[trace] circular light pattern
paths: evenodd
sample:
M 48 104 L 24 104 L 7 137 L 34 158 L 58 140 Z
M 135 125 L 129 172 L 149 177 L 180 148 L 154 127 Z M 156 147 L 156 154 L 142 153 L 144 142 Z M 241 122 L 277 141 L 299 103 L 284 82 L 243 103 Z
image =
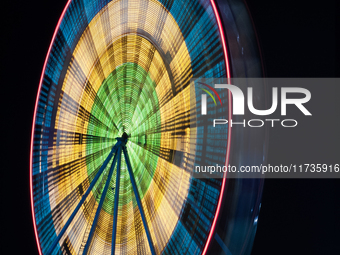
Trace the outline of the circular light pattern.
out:
M 129 146 L 130 150 L 136 153 L 131 159 L 138 186 L 143 187 L 140 194 L 142 198 L 149 187 L 157 166 L 158 159 L 155 155 L 159 155 L 161 136 L 161 121 L 157 94 L 154 89 L 156 85 L 145 70 L 136 64 L 132 63 L 125 63 L 119 67 L 105 79 L 97 93 L 98 103 L 93 104 L 91 112 L 91 116 L 101 123 L 110 123 L 109 127 L 103 124 L 101 129 L 95 122 L 89 124 L 87 128 L 87 135 L 99 137 L 118 137 L 124 132 L 131 134 Z M 94 151 L 112 147 L 112 141 L 111 144 L 99 143 L 100 149 L 96 148 L 96 143 L 88 143 L 86 149 L 86 155 L 93 154 Z M 90 161 L 87 170 L 89 177 L 97 167 Z M 126 198 L 119 201 L 124 204 L 131 202 L 132 194 L 128 194 Z M 112 211 L 113 205 L 113 200 L 111 205 L 104 204 L 103 209 L 108 212 Z M 123 180 L 129 183 L 129 177 L 127 174 L 127 180 Z M 120 109 L 123 105 L 128 110 Z M 131 193 L 131 186 L 126 189 Z M 144 149 L 148 146 L 152 151 Z M 108 157 L 106 153 L 104 157 Z M 126 94 L 130 95 L 127 98 Z M 124 193 L 120 192 L 121 196 Z
M 145 0 L 116 0 L 112 1 L 86 0 L 69 1 L 58 24 L 44 67 L 36 105 L 32 135 L 31 158 L 31 192 L 33 217 L 38 245 L 40 254 L 84 254 L 86 244 L 90 246 L 88 254 L 111 254 L 116 178 L 109 179 L 110 166 L 115 160 L 111 159 L 97 181 L 96 177 L 117 140 L 124 132 L 129 135 L 127 147 L 134 177 L 148 228 L 151 235 L 152 245 L 148 240 L 144 223 L 142 219 L 125 161 L 121 159 L 117 225 L 115 245 L 115 254 L 149 254 L 151 244 L 157 254 L 205 254 L 214 234 L 227 179 L 194 179 L 191 174 L 197 155 L 192 155 L 191 144 L 193 136 L 199 139 L 226 140 L 213 145 L 221 151 L 222 163 L 228 164 L 230 144 L 230 127 L 222 135 L 190 126 L 191 107 L 190 100 L 190 78 L 230 77 L 230 73 L 222 22 L 219 18 L 215 1 Z M 230 95 L 222 94 L 223 105 L 230 105 Z M 101 208 L 100 203 L 107 182 L 109 187 Z M 95 231 L 92 239 L 88 237 L 93 224 Z M 85 196 L 92 182 L 94 184 L 89 196 Z M 229 118 L 230 107 L 228 107 L 224 117 Z M 94 224 L 99 207 L 98 222 Z M 118 173 L 115 166 L 113 176 Z M 82 206 L 77 210 L 79 202 Z

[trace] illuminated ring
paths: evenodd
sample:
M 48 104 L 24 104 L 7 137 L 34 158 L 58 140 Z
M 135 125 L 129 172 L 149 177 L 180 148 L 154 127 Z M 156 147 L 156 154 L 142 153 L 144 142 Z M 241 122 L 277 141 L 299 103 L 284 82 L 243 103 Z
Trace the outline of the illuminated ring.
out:
M 130 135 L 128 148 L 134 173 L 156 253 L 171 253 L 175 250 L 190 252 L 186 242 L 195 243 L 196 252 L 205 254 L 213 237 L 225 192 L 226 178 L 209 185 L 208 181 L 204 185 L 214 187 L 209 206 L 191 201 L 187 195 L 191 192 L 205 191 L 204 187 L 195 186 L 188 172 L 189 148 L 181 147 L 190 136 L 187 101 L 190 97 L 189 82 L 192 77 L 230 77 L 228 54 L 224 31 L 215 1 L 208 1 L 184 3 L 151 0 L 133 1 L 92 2 L 84 1 L 68 1 L 57 26 L 44 65 L 37 97 L 32 130 L 30 173 L 31 201 L 35 232 L 40 254 L 46 254 L 97 172 L 108 155 L 116 137 L 126 132 Z M 119 204 L 122 228 L 130 228 L 134 223 L 135 230 L 131 236 L 122 231 L 118 239 L 118 250 L 133 252 L 148 252 L 148 246 L 141 222 L 127 175 L 122 174 L 123 188 Z M 87 233 L 100 199 L 105 176 L 94 187 L 85 205 L 81 207 L 69 229 L 61 238 L 53 252 L 62 251 L 66 253 L 77 254 L 83 251 Z M 109 228 L 104 228 L 112 219 L 114 198 L 109 194 L 104 203 L 94 240 L 90 241 L 92 252 L 104 252 L 110 247 Z M 204 226 L 196 225 L 191 233 L 181 222 L 194 216 L 197 209 L 206 212 Z M 231 140 L 231 128 L 228 126 L 225 164 L 228 165 Z M 203 23 L 207 28 L 195 32 L 205 32 L 202 38 L 194 39 L 189 30 L 201 28 Z M 183 241 L 180 248 L 174 245 L 185 232 L 190 233 Z M 181 20 L 183 13 L 192 14 L 192 23 Z M 228 91 L 228 116 L 229 121 L 231 114 L 231 95 Z M 193 239 L 195 233 L 201 233 L 201 237 Z M 114 190 L 115 180 L 110 181 Z M 180 177 L 176 185 L 172 181 Z M 198 223 L 202 215 L 196 215 Z M 215 46 L 209 51 L 208 44 Z M 107 169 L 102 176 L 109 175 Z M 122 162 L 122 170 L 127 168 Z M 170 201 L 171 195 L 176 200 Z M 169 175 L 170 180 L 164 180 Z

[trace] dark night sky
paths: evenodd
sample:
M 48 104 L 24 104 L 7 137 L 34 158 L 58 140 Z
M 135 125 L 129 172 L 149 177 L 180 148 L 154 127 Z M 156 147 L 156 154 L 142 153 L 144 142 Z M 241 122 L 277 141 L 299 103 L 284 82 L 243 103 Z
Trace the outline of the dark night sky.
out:
M 11 254 L 38 254 L 33 231 L 29 195 L 29 152 L 33 110 L 41 72 L 47 51 L 57 22 L 67 0 L 27 1 L 20 0 L 2 6 L 3 20 L 1 26 L 2 38 L 1 67 L 1 76 L 6 78 L 0 85 L 6 88 L 2 95 L 5 106 L 2 117 L 5 139 L 4 169 L 6 173 L 1 186 L 3 196 L 2 207 L 10 215 L 3 218 L 5 228 L 1 227 L 1 236 L 7 240 L 1 249 L 10 244 Z M 337 11 L 332 1 L 287 0 L 283 1 L 255 0 L 247 0 L 258 34 L 268 77 L 338 77 L 338 69 L 339 56 L 336 50 L 336 43 L 335 33 L 339 23 L 335 19 Z M 252 254 L 340 254 L 339 242 L 340 216 L 339 200 L 340 194 L 340 180 L 265 180 L 262 204 L 256 237 Z M 273 163 L 310 163 L 315 159 L 322 163 L 339 161 L 339 121 L 334 120 L 330 125 L 328 138 L 302 130 L 291 133 L 288 139 L 273 131 L 270 136 L 268 161 Z M 317 155 L 309 150 L 310 143 L 320 151 Z M 335 108 L 333 114 L 327 117 L 338 118 L 339 108 Z
M 340 212 L 339 200 L 340 190 L 340 180 L 321 179 L 297 180 L 288 179 L 280 180 L 267 179 L 265 182 L 260 216 L 252 254 L 340 254 L 339 239 L 340 222 L 339 218 Z M 268 77 L 339 77 L 339 67 L 335 64 L 340 61 L 336 51 L 335 45 L 339 45 L 334 35 L 339 23 L 335 20 L 336 6 L 332 1 L 277 1 L 247 0 L 259 37 Z M 339 136 L 338 131 L 340 127 L 338 118 L 340 106 L 338 102 L 330 115 L 325 114 L 310 130 L 302 129 L 291 130 L 283 136 L 281 132 L 270 132 L 268 162 L 276 165 L 288 163 L 299 164 L 318 162 L 339 162 Z M 328 123 L 327 132 L 316 132 L 325 130 L 325 124 L 321 123 Z M 336 102 L 336 92 L 330 100 Z M 313 102 L 314 106 L 319 105 L 322 100 Z

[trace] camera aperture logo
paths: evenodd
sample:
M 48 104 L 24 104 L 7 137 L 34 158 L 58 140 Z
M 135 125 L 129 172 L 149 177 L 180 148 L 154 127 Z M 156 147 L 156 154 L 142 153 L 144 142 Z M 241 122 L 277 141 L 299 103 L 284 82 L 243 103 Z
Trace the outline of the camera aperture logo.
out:
M 272 104 L 269 109 L 261 110 L 255 108 L 253 102 L 253 87 L 247 87 L 247 107 L 252 114 L 259 116 L 268 116 L 272 114 L 277 110 L 280 98 L 281 116 L 287 116 L 287 105 L 294 105 L 306 116 L 313 116 L 304 105 L 306 103 L 311 100 L 311 94 L 309 90 L 299 87 L 281 87 L 281 97 L 278 96 L 278 87 L 272 87 Z M 229 90 L 232 95 L 232 115 L 245 115 L 245 98 L 244 94 L 240 88 L 234 85 L 228 84 L 215 84 L 214 87 L 216 88 Z M 231 117 L 230 123 L 231 127 L 237 125 L 253 127 L 263 127 L 267 122 L 273 128 L 278 121 L 283 127 L 295 127 L 298 125 L 298 121 L 294 119 L 274 119 L 268 118 L 264 119 L 252 119 L 235 122 L 234 123 Z M 198 82 L 196 83 L 207 87 L 205 88 L 198 88 L 207 93 L 201 94 L 201 115 L 207 115 L 207 94 L 213 99 L 216 108 L 217 104 L 215 98 L 206 88 L 210 89 L 218 99 L 221 105 L 218 107 L 223 107 L 222 101 L 216 90 L 211 86 L 202 82 Z M 228 124 L 228 119 L 213 119 L 213 127 L 220 125 L 224 125 Z M 288 98 L 288 94 L 292 94 L 290 93 L 303 94 L 303 98 Z

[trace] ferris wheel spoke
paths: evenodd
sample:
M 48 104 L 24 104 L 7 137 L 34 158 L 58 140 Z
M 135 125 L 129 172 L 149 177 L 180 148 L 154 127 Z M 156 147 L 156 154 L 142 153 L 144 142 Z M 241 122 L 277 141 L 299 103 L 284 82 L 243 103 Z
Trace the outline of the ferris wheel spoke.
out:
M 81 207 L 90 193 L 101 175 L 107 166 L 113 155 L 116 151 L 118 146 L 117 147 L 118 142 L 113 148 L 96 175 L 85 193 L 75 209 L 62 229 L 57 237 L 53 242 L 48 251 L 46 254 L 50 255 L 53 251 L 59 242 L 61 238 L 64 234 L 74 218 Z
M 146 219 L 142 205 L 139 193 L 137 187 L 134 177 L 131 165 L 126 147 L 127 146 L 123 146 L 123 150 L 124 156 L 126 163 L 131 182 L 135 196 L 140 213 L 144 227 L 147 237 L 151 253 L 153 254 L 151 255 L 156 255 L 156 253 L 153 244 L 149 228 L 148 227 Z
M 118 157 L 119 162 L 120 160 L 121 148 L 120 144 L 122 144 L 118 141 L 116 145 L 119 145 L 118 150 L 114 157 L 107 180 L 103 191 L 101 197 L 93 222 L 85 248 L 83 252 L 83 255 L 85 255 L 88 253 L 91 243 L 97 224 L 102 207 L 107 193 L 108 189 L 113 173 L 113 171 Z
M 114 207 L 113 222 L 112 237 L 112 241 L 111 254 L 114 255 L 115 253 L 116 235 L 117 226 L 118 210 L 119 194 L 120 180 L 120 176 L 121 158 L 121 145 L 118 150 L 118 159 L 117 166 L 116 179 L 115 190 Z

